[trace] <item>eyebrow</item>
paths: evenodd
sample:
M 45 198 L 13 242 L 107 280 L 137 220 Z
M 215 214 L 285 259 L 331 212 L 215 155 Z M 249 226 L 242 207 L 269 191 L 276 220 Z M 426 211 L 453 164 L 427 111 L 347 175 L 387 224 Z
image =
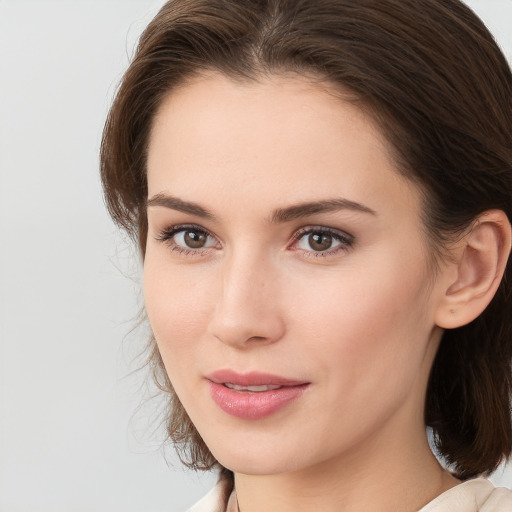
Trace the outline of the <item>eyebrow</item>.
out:
M 284 208 L 280 208 L 274 211 L 270 218 L 270 223 L 285 223 L 297 219 L 320 213 L 326 213 L 344 210 L 348 210 L 360 212 L 376 216 L 376 212 L 372 209 L 362 204 L 343 198 L 332 199 L 301 203 Z M 147 207 L 159 206 L 190 214 L 211 220 L 215 220 L 215 215 L 196 203 L 180 199 L 176 197 L 160 193 L 147 200 Z
M 344 210 L 350 210 L 370 214 L 376 216 L 376 212 L 372 209 L 362 204 L 343 198 L 330 199 L 297 204 L 281 209 L 277 209 L 273 214 L 271 218 L 271 223 L 282 223 L 320 213 L 326 213 Z
M 159 206 L 194 215 L 203 218 L 214 220 L 215 216 L 210 212 L 196 203 L 182 200 L 176 197 L 175 197 L 160 193 L 147 200 L 147 207 L 155 206 Z

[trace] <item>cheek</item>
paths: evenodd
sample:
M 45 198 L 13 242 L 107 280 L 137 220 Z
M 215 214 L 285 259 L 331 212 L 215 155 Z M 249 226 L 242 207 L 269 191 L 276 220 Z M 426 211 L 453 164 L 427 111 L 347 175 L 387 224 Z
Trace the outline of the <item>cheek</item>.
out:
M 337 270 L 319 279 L 297 280 L 295 288 L 288 298 L 292 307 L 291 311 L 295 319 L 300 319 L 301 338 L 308 346 L 311 353 L 325 354 L 324 358 L 329 366 L 333 360 L 343 365 L 346 374 L 355 374 L 365 369 L 376 375 L 381 375 L 391 367 L 404 363 L 412 359 L 420 361 L 432 326 L 429 317 L 428 280 L 423 263 L 423 254 L 410 254 L 414 265 L 404 265 L 392 250 L 389 254 L 381 253 L 377 259 L 371 255 L 354 265 L 349 265 L 342 271 Z
M 146 311 L 152 330 L 165 363 L 173 360 L 193 360 L 194 356 L 195 344 L 191 342 L 200 338 L 204 333 L 207 320 L 211 312 L 211 288 L 206 280 L 200 278 L 195 270 L 190 266 L 178 267 L 170 265 L 164 258 L 160 258 L 149 253 L 146 257 L 144 267 L 144 296 Z M 172 353 L 173 358 L 167 357 Z

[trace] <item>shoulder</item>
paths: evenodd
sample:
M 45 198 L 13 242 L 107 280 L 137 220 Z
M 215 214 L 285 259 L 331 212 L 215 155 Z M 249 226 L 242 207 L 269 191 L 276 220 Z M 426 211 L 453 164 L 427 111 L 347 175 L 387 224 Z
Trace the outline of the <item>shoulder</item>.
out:
M 228 500 L 232 490 L 232 482 L 228 479 L 222 478 L 204 497 L 186 512 L 225 512 Z
M 491 482 L 482 478 L 477 478 L 460 484 L 444 493 L 420 510 L 419 512 L 512 512 L 512 491 L 505 488 L 495 488 Z

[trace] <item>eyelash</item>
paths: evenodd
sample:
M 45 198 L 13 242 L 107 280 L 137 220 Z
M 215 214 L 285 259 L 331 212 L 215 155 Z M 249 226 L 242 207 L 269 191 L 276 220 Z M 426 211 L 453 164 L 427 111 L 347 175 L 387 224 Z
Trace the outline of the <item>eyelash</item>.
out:
M 315 258 L 323 258 L 334 255 L 340 252 L 347 252 L 353 245 L 355 241 L 353 236 L 345 232 L 325 227 L 312 227 L 303 227 L 292 235 L 292 242 L 288 247 L 293 250 L 302 252 L 304 256 Z M 177 244 L 173 239 L 178 233 L 187 232 L 195 232 L 206 236 L 215 239 L 207 230 L 198 225 L 191 224 L 171 226 L 165 229 L 156 237 L 156 240 L 166 244 L 171 250 L 185 256 L 201 256 L 214 246 L 203 247 L 199 248 L 187 248 Z M 338 246 L 321 251 L 308 250 L 292 247 L 306 237 L 311 235 L 327 235 L 340 244 Z
M 194 249 L 195 248 L 188 248 L 178 245 L 173 239 L 176 234 L 187 231 L 199 233 L 206 235 L 206 236 L 214 238 L 209 232 L 200 226 L 192 224 L 188 224 L 184 225 L 178 225 L 169 227 L 163 230 L 156 238 L 159 241 L 166 244 L 172 251 L 187 256 L 201 256 L 212 247 L 206 247 Z
M 298 249 L 293 249 L 295 250 L 302 251 L 306 257 L 323 258 L 334 255 L 340 252 L 347 252 L 353 245 L 355 240 L 353 236 L 345 232 L 325 227 L 316 227 L 305 227 L 296 232 L 293 236 L 293 243 L 297 243 L 308 236 L 313 235 L 327 235 L 332 237 L 333 241 L 339 242 L 338 246 L 321 251 Z

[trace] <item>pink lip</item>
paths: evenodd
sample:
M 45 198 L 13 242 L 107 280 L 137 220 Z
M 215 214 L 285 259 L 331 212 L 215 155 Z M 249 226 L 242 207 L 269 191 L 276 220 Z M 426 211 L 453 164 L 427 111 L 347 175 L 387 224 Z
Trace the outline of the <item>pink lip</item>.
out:
M 206 377 L 209 382 L 210 394 L 214 402 L 225 412 L 233 416 L 244 419 L 260 419 L 268 416 L 280 410 L 288 404 L 301 396 L 310 383 L 302 381 L 293 380 L 270 374 L 255 372 L 240 374 L 232 370 L 219 370 Z M 269 385 L 282 387 L 272 390 L 257 392 L 230 389 L 223 384 L 227 383 L 242 386 L 256 386 Z

